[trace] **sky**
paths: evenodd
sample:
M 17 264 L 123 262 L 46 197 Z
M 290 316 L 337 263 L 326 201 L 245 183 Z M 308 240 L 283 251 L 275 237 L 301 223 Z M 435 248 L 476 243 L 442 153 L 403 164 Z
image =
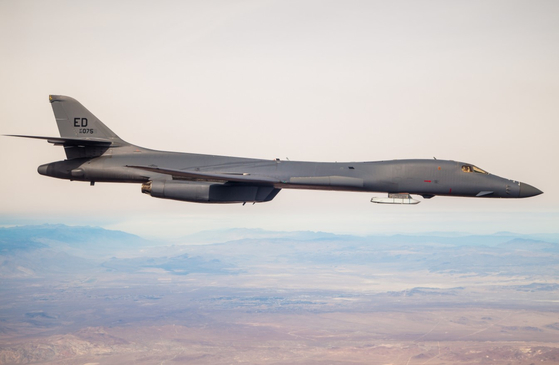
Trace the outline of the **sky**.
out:
M 202 230 L 242 227 L 278 230 L 308 230 L 358 234 L 448 231 L 483 233 L 506 231 L 521 233 L 559 232 L 559 199 L 552 190 L 558 186 L 559 126 L 559 2 L 555 1 L 170 1 L 6 1 L 0 1 L 0 134 L 59 135 L 47 95 L 68 95 L 80 101 L 124 140 L 144 147 L 163 150 L 246 157 L 314 161 L 367 161 L 435 157 L 472 163 L 496 175 L 528 183 L 545 192 L 530 199 L 468 199 L 437 197 L 414 206 L 389 206 L 370 204 L 371 197 L 384 194 L 284 190 L 270 203 L 251 205 L 209 205 L 161 200 L 141 194 L 139 185 L 71 182 L 38 175 L 37 165 L 66 158 L 62 149 L 42 141 L 0 137 L 0 226 L 51 223 L 100 226 L 152 237 L 178 237 Z

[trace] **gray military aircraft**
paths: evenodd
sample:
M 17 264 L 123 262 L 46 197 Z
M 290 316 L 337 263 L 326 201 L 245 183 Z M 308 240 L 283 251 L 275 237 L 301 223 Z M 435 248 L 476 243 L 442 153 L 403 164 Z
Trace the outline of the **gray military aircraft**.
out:
M 308 189 L 365 192 L 386 192 L 389 196 L 372 198 L 372 202 L 390 204 L 418 204 L 409 194 L 416 194 L 428 199 L 437 195 L 446 196 L 496 198 L 523 198 L 543 194 L 540 190 L 527 184 L 495 176 L 471 164 L 456 161 L 417 159 L 369 162 L 327 163 L 255 159 L 150 150 L 125 142 L 76 100 L 68 96 L 53 95 L 49 96 L 61 137 L 14 135 L 10 136 L 42 139 L 64 148 L 67 159 L 38 166 L 38 172 L 42 175 L 70 180 L 94 182 L 120 182 L 141 184 L 141 191 L 153 197 L 200 203 L 258 203 L 271 201 L 282 189 Z

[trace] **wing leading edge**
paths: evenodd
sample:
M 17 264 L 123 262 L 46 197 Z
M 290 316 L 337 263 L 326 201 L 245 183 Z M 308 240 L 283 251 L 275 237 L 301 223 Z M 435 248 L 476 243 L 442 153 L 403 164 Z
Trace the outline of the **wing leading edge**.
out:
M 194 171 L 170 169 L 148 166 L 126 165 L 129 168 L 134 168 L 157 173 L 174 176 L 172 177 L 179 180 L 218 182 L 237 182 L 255 184 L 264 184 L 271 185 L 277 183 L 281 183 L 281 181 L 275 178 L 259 175 L 254 175 L 247 173 L 211 173 Z

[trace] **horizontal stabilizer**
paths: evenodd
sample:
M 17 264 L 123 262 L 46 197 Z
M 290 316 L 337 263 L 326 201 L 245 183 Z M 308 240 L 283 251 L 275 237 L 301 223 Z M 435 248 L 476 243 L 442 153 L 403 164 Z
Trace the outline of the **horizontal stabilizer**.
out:
M 185 180 L 196 181 L 223 182 L 237 182 L 261 184 L 268 184 L 281 183 L 277 179 L 265 176 L 259 176 L 246 173 L 211 173 L 196 171 L 165 169 L 157 167 L 128 165 L 125 167 L 135 168 L 162 174 L 170 175 L 176 178 Z
M 5 135 L 8 136 L 26 138 L 38 139 L 47 140 L 47 142 L 52 143 L 56 145 L 67 146 L 109 146 L 113 143 L 110 140 L 101 138 L 76 138 L 54 137 L 39 136 L 19 135 Z

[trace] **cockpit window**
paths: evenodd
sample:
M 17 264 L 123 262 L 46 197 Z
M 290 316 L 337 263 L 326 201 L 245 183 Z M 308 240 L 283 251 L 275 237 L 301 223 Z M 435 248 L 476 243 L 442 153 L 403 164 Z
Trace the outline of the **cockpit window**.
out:
M 463 165 L 462 167 L 462 171 L 465 172 L 473 172 L 477 173 L 488 174 L 487 172 L 475 166 L 471 165 Z
M 478 173 L 487 174 L 488 174 L 487 172 L 475 166 L 472 166 L 474 172 Z

